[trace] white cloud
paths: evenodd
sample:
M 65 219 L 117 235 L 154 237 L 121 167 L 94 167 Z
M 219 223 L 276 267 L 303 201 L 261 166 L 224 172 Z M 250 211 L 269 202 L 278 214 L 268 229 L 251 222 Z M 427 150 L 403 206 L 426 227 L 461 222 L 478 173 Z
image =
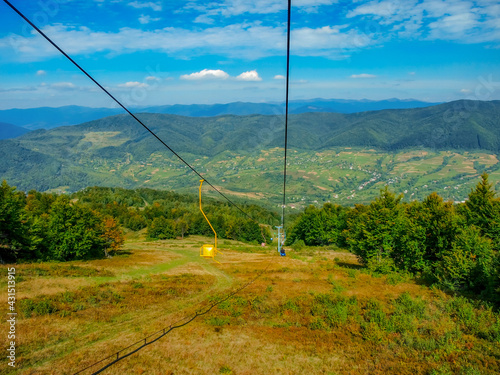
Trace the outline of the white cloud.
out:
M 472 93 L 472 90 L 468 89 L 462 89 L 461 88 L 460 93 L 467 95 Z
M 158 77 L 154 76 L 149 76 L 145 78 L 147 79 L 145 80 L 152 82 L 158 82 L 162 80 Z
M 376 75 L 363 73 L 361 74 L 354 74 L 350 76 L 350 78 L 359 79 L 374 78 L 378 77 Z
M 135 1 L 128 3 L 128 5 L 137 9 L 146 8 L 150 8 L 154 11 L 160 11 L 162 10 L 162 6 L 161 2 L 144 2 Z
M 53 88 L 62 90 L 67 89 L 75 89 L 77 86 L 70 82 L 59 82 L 57 83 L 51 84 L 50 87 Z
M 348 18 L 358 18 L 363 19 L 364 23 L 370 25 L 370 19 L 374 29 L 378 29 L 378 34 L 405 39 L 409 38 L 413 39 L 418 38 L 432 40 L 445 40 L 466 43 L 500 42 L 500 7 L 497 0 L 425 0 L 421 1 L 413 0 L 387 0 L 379 1 L 373 0 L 359 5 L 347 13 Z
M 110 52 L 114 54 L 132 53 L 138 51 L 153 51 L 175 55 L 178 59 L 214 53 L 231 57 L 253 60 L 268 56 L 284 56 L 286 48 L 286 34 L 284 26 L 263 26 L 258 22 L 241 24 L 232 24 L 201 29 L 189 29 L 170 27 L 151 31 L 128 28 L 123 28 L 116 32 L 93 31 L 86 27 L 73 27 L 57 24 L 45 27 L 43 31 L 57 41 L 61 48 L 71 56 L 101 52 Z M 354 29 L 348 30 L 346 25 L 312 28 L 306 27 L 292 30 L 292 54 L 302 56 L 322 56 L 335 59 L 348 57 L 351 51 L 384 42 L 382 39 L 375 40 L 373 36 Z M 0 38 L 0 52 L 14 48 L 16 53 L 5 53 L 3 54 L 19 61 L 38 61 L 60 55 L 50 44 L 44 42 L 40 36 L 33 34 L 32 38 L 15 35 Z
M 248 81 L 262 81 L 262 78 L 261 78 L 256 70 L 254 70 L 250 71 L 244 72 L 237 76 L 236 78 L 237 80 Z
M 202 29 L 189 29 L 170 27 L 149 31 L 130 28 L 123 28 L 116 32 L 93 31 L 86 27 L 74 27 L 57 24 L 45 27 L 43 31 L 57 41 L 60 47 L 71 56 L 101 52 L 111 52 L 115 54 L 129 53 L 139 51 L 152 51 L 175 54 L 176 58 L 185 58 L 208 53 L 216 53 L 232 57 L 251 59 L 257 59 L 265 56 L 280 55 L 284 53 L 286 40 L 283 27 L 262 26 L 258 23 L 251 24 L 232 24 L 222 27 L 213 27 Z M 34 32 L 32 37 L 24 37 L 13 34 L 0 39 L 0 53 L 4 51 L 10 51 L 9 58 L 24 61 L 38 61 L 60 55 L 58 51 Z
M 347 20 L 352 24 L 300 27 L 292 28 L 292 54 L 299 56 L 321 56 L 332 59 L 346 59 L 358 50 L 379 46 L 393 38 L 408 39 L 451 40 L 460 43 L 491 43 L 491 48 L 500 43 L 500 6 L 493 1 L 439 0 L 386 0 L 355 2 L 355 8 L 347 13 Z M 95 31 L 85 27 L 78 27 L 56 24 L 44 27 L 43 31 L 52 37 L 70 56 L 85 55 L 101 52 L 116 55 L 141 51 L 155 51 L 182 59 L 209 54 L 216 54 L 227 57 L 254 60 L 269 56 L 283 56 L 286 48 L 286 26 L 284 22 L 269 23 L 266 16 L 266 23 L 262 21 L 228 24 L 219 21 L 213 25 L 158 28 L 153 30 L 126 27 L 113 31 Z M 59 55 L 57 51 L 34 32 L 28 37 L 12 34 L 0 38 L 0 53 L 5 60 L 18 61 L 40 61 Z M 210 12 L 217 15 L 268 12 L 275 12 L 283 7 L 284 2 L 280 0 L 257 0 L 253 2 L 245 0 L 227 0 L 218 2 L 190 2 L 192 9 L 204 9 L 205 13 L 194 12 L 197 22 L 210 22 Z M 332 0 L 301 0 L 296 5 L 302 7 L 332 4 Z M 131 1 L 128 6 L 156 8 L 161 6 L 161 2 Z M 152 22 L 158 19 L 147 15 L 141 15 L 141 23 Z
M 430 38 L 435 39 L 461 39 L 465 34 L 466 36 L 468 30 L 472 29 L 478 25 L 478 16 L 472 13 L 462 13 L 441 18 L 437 21 L 430 23 L 428 26 L 431 30 Z
M 44 70 L 38 70 L 36 73 L 37 76 L 44 76 L 48 73 Z
M 152 18 L 151 16 L 147 15 L 141 15 L 138 20 L 142 24 L 149 24 L 150 22 L 154 22 L 159 21 L 162 19 L 160 18 Z
M 217 79 L 225 79 L 229 78 L 229 74 L 221 70 L 215 70 L 203 69 L 202 71 L 189 74 L 182 75 L 181 74 L 180 79 L 187 80 L 196 80 Z
M 372 35 L 362 33 L 358 30 L 352 29 L 343 32 L 344 27 L 339 27 L 325 26 L 318 28 L 310 28 L 306 27 L 294 30 L 292 32 L 293 45 L 294 53 L 298 55 L 327 56 L 325 57 L 341 58 L 345 54 L 353 50 L 366 47 L 382 41 L 383 40 L 376 41 Z
M 297 7 L 305 7 L 307 8 L 311 7 L 326 6 L 334 4 L 338 2 L 338 0 L 295 0 L 293 1 L 292 2 L 292 6 Z
M 287 78 L 283 75 L 276 75 L 275 74 L 274 79 L 281 80 Z
M 195 23 L 212 24 L 215 22 L 214 19 L 209 16 L 205 14 L 204 14 L 196 17 L 193 22 Z
M 123 84 L 119 84 L 118 87 L 125 88 L 144 88 L 148 87 L 148 84 L 135 81 L 131 81 Z
M 371 15 L 381 17 L 389 17 L 394 15 L 398 13 L 398 10 L 402 5 L 401 1 L 396 1 L 387 0 L 379 2 L 377 1 L 372 1 L 368 3 L 363 4 L 352 10 L 348 12 L 347 17 L 350 18 L 355 17 L 361 15 Z M 414 3 L 414 1 L 405 0 L 406 3 Z
M 254 14 L 272 14 L 287 10 L 287 2 L 282 0 L 256 0 L 252 1 L 246 0 L 225 0 L 217 2 L 207 2 L 199 5 L 193 2 L 188 4 L 185 9 L 193 9 L 203 14 L 198 17 L 196 22 L 212 23 L 214 21 L 209 17 L 220 15 L 226 17 L 236 16 L 247 13 Z M 335 4 L 339 0 L 296 0 L 292 2 L 292 6 L 306 12 L 316 12 L 319 6 Z

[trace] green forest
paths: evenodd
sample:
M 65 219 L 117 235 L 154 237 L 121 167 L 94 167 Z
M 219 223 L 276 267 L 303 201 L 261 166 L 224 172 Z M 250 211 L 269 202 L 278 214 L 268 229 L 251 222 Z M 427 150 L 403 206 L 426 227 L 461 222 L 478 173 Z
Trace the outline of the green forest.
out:
M 363 265 L 376 274 L 407 275 L 450 292 L 477 298 L 494 306 L 500 306 L 500 201 L 484 172 L 476 187 L 472 189 L 465 203 L 457 204 L 444 201 L 437 193 L 432 193 L 422 201 L 405 202 L 386 187 L 373 202 L 347 207 L 328 203 L 320 208 L 311 205 L 301 213 L 288 216 L 287 245 L 297 252 L 306 247 L 345 248 L 357 256 Z M 4 182 L 0 188 L 0 255 L 3 262 L 92 259 L 110 256 L 119 249 L 124 240 L 124 232 L 146 230 L 148 240 L 183 238 L 190 235 L 212 235 L 212 231 L 200 212 L 197 196 L 149 189 L 128 190 L 121 188 L 90 187 L 70 195 L 59 195 L 34 191 L 22 192 Z M 271 228 L 279 223 L 279 214 L 256 205 L 241 205 L 248 217 L 229 204 L 209 198 L 204 201 L 204 210 L 220 237 L 252 243 L 271 242 Z
M 423 282 L 435 285 L 447 291 L 460 293 L 481 298 L 498 306 L 500 302 L 500 199 L 496 198 L 492 185 L 488 181 L 488 176 L 485 172 L 476 187 L 472 189 L 465 203 L 457 204 L 446 202 L 436 193 L 432 193 L 422 201 L 402 202 L 403 195 L 396 196 L 386 187 L 377 199 L 367 205 L 358 204 L 351 208 L 326 204 L 320 209 L 313 206 L 308 207 L 295 221 L 288 232 L 287 244 L 298 249 L 306 245 L 311 246 L 334 245 L 347 249 L 358 256 L 359 260 L 373 272 L 385 274 L 393 272 L 406 273 L 420 278 Z
M 31 191 L 26 194 L 3 181 L 0 190 L 0 257 L 3 262 L 47 260 L 67 261 L 81 259 L 91 259 L 109 256 L 118 249 L 123 242 L 123 231 L 138 231 L 146 228 L 148 240 L 173 239 L 191 234 L 209 235 L 213 233 L 199 209 L 198 197 L 148 189 L 129 190 L 120 188 L 90 187 L 71 195 L 61 195 Z M 255 205 L 243 205 L 242 209 L 248 216 L 243 215 L 238 209 L 228 204 L 208 198 L 203 207 L 211 222 L 220 237 L 253 243 L 270 242 L 270 224 L 277 223 L 278 215 Z

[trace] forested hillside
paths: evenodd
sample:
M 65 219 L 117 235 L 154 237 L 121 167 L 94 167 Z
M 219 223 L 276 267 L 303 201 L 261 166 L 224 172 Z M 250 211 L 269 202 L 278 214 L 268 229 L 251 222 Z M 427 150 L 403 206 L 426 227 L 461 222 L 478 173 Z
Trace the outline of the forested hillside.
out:
M 405 203 L 386 187 L 377 199 L 366 205 L 357 205 L 353 208 L 327 203 L 321 209 L 311 206 L 295 218 L 291 215 L 287 220 L 289 225 L 286 245 L 298 250 L 306 246 L 336 246 L 349 249 L 370 270 L 377 273 L 405 272 L 419 277 L 425 282 L 439 285 L 443 289 L 481 298 L 494 304 L 500 304 L 500 200 L 488 180 L 488 175 L 484 173 L 465 203 L 456 205 L 445 201 L 437 194 L 433 193 L 420 202 Z M 30 191 L 27 195 L 11 187 L 4 180 L 0 189 L 0 256 L 2 261 L 58 260 L 63 261 L 104 257 L 118 250 L 123 242 L 123 231 L 145 231 L 149 240 L 183 238 L 190 235 L 212 235 L 212 231 L 199 210 L 198 197 L 148 189 L 127 190 L 120 188 L 91 187 L 69 196 Z M 254 205 L 242 205 L 247 217 L 230 204 L 206 198 L 203 208 L 220 238 L 257 243 L 270 242 L 272 228 L 279 223 L 279 214 Z
M 469 194 L 468 199 L 465 203 L 456 205 L 445 201 L 436 193 L 432 193 L 421 202 L 415 201 L 408 204 L 401 201 L 402 196 L 397 196 L 386 187 L 377 199 L 367 205 L 357 205 L 353 208 L 326 204 L 320 209 L 310 205 L 294 222 L 288 233 L 287 244 L 299 249 L 306 245 L 312 246 L 331 245 L 349 249 L 352 253 L 356 254 L 361 262 L 373 271 L 385 274 L 396 271 L 419 275 L 424 282 L 436 284 L 447 291 L 463 293 L 473 297 L 478 297 L 498 305 L 500 304 L 500 201 L 488 180 L 488 175 L 483 173 L 481 180 Z
M 19 126 L 13 125 L 8 123 L 0 122 L 0 140 L 4 139 L 8 139 L 17 137 L 28 132 L 29 130 Z
M 397 191 L 420 196 L 439 188 L 430 186 L 435 183 L 451 190 L 439 192 L 454 200 L 463 201 L 469 188 L 468 183 L 484 171 L 490 173 L 494 182 L 497 178 L 496 172 L 500 166 L 495 156 L 500 144 L 500 102 L 459 101 L 426 108 L 376 111 L 352 114 L 307 113 L 290 116 L 288 144 L 291 150 L 290 173 L 294 183 L 290 185 L 291 201 L 298 204 L 304 199 L 323 201 L 338 199 L 366 202 L 373 198 L 383 184 L 398 184 Z M 15 139 L 0 141 L 0 177 L 25 190 L 35 189 L 42 191 L 57 189 L 70 192 L 94 185 L 120 186 L 127 188 L 147 187 L 180 191 L 196 184 L 197 180 L 174 156 L 129 116 L 118 115 L 70 127 L 34 131 Z M 270 200 L 279 195 L 284 122 L 282 116 L 226 116 L 199 118 L 144 113 L 138 116 L 190 164 L 231 194 Z
M 123 113 L 123 109 L 115 108 L 92 108 L 73 105 L 54 108 L 48 107 L 0 110 L 0 121 L 7 122 L 33 130 L 38 129 L 49 129 L 60 126 L 73 125 Z M 170 114 L 193 117 L 209 117 L 223 115 L 250 115 L 254 114 L 269 115 L 284 114 L 285 103 L 263 103 L 233 102 L 224 104 L 216 104 L 164 105 L 132 108 L 134 113 L 155 113 Z M 392 99 L 377 101 L 367 100 L 310 99 L 312 100 L 292 100 L 289 104 L 289 113 L 322 112 L 353 113 L 371 110 L 417 108 L 431 106 L 440 103 L 432 103 L 415 100 L 406 100 Z
M 105 257 L 117 250 L 123 242 L 123 234 L 121 228 L 131 231 L 147 230 L 147 237 L 152 240 L 182 238 L 191 234 L 210 235 L 214 234 L 199 210 L 198 197 L 148 189 L 129 190 L 118 188 L 87 188 L 71 196 L 42 193 L 33 190 L 26 194 L 11 187 L 4 181 L 0 188 L 0 262 L 50 260 L 64 261 Z M 204 204 L 204 209 L 220 238 L 239 240 L 255 243 L 270 242 L 270 226 L 278 223 L 278 215 L 255 205 L 244 205 L 243 208 L 249 216 L 243 215 L 238 209 L 225 203 L 208 199 Z

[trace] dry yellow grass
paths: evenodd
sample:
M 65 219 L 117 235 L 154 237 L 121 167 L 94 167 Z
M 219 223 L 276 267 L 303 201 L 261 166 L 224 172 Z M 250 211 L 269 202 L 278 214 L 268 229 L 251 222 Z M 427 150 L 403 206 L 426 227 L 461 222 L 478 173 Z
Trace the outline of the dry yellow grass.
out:
M 449 297 L 409 281 L 390 286 L 385 277 L 375 277 L 363 272 L 353 255 L 344 251 L 322 250 L 288 251 L 288 257 L 280 257 L 274 248 L 253 247 L 226 240 L 221 243 L 220 264 L 198 257 L 199 246 L 208 239 L 189 237 L 184 240 L 148 242 L 137 239 L 126 243 L 127 254 L 110 259 L 60 264 L 53 270 L 51 264 L 18 265 L 18 275 L 27 274 L 37 266 L 53 272 L 110 272 L 111 276 L 66 277 L 28 276 L 16 286 L 21 299 L 28 298 L 36 303 L 50 300 L 54 308 L 51 314 L 32 311 L 31 316 L 21 316 L 18 325 L 18 374 L 71 374 L 201 309 L 215 296 L 221 296 L 261 274 L 254 282 L 235 296 L 184 327 L 175 330 L 163 338 L 107 369 L 104 374 L 306 374 L 432 374 L 462 373 L 466 362 L 486 374 L 494 374 L 500 367 L 500 349 L 489 342 L 465 333 L 448 344 L 427 351 L 409 343 L 409 338 L 397 331 L 378 331 L 366 322 L 370 301 L 377 301 L 389 315 L 396 309 L 394 301 L 405 292 L 426 305 L 427 318 L 413 324 L 419 328 L 410 338 L 417 340 L 426 329 L 437 337 L 449 335 L 458 327 L 452 315 L 443 315 L 443 304 Z M 351 304 L 351 309 L 343 324 L 320 328 L 316 326 L 321 298 L 328 298 Z M 0 363 L 0 373 L 7 373 L 5 360 Z M 3 321 L 1 330 L 5 332 L 6 325 Z M 434 321 L 431 314 L 441 317 Z M 422 346 L 433 344 L 425 341 Z

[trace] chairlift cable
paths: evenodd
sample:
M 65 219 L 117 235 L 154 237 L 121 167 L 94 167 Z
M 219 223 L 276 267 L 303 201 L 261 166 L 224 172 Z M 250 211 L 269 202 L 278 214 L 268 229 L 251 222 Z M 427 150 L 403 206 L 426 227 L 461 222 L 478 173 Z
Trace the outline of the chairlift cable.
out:
M 232 205 L 235 207 L 247 217 L 256 222 L 258 222 L 244 211 L 211 183 L 197 171 L 176 152 L 169 146 L 147 126 L 123 104 L 117 99 L 107 90 L 72 58 L 32 22 L 19 10 L 7 0 L 2 0 L 11 8 L 52 45 L 72 63 L 114 101 L 141 125 L 181 161 L 209 185 L 218 193 Z
M 223 298 L 210 304 L 201 311 L 198 311 L 171 324 L 168 328 L 158 331 L 139 341 L 119 351 L 112 355 L 100 360 L 81 370 L 75 374 L 79 374 L 87 370 L 108 359 L 115 358 L 110 362 L 93 374 L 100 373 L 107 368 L 119 361 L 131 355 L 146 346 L 155 342 L 170 332 L 174 329 L 187 325 L 199 316 L 206 314 L 221 303 L 229 299 L 249 286 L 265 273 L 272 262 L 268 262 L 268 266 L 247 283 L 228 294 Z M 257 221 L 245 212 L 225 195 L 208 181 L 178 154 L 159 137 L 106 89 L 44 33 L 20 11 L 7 0 L 3 1 L 11 8 L 43 37 L 51 44 L 93 82 L 132 117 L 180 160 L 231 204 L 252 220 Z M 286 198 L 286 174 L 287 152 L 288 111 L 289 71 L 290 45 L 290 30 L 291 0 L 288 0 L 287 50 L 286 86 L 285 113 L 285 145 L 284 168 L 283 199 L 283 207 L 282 225 L 284 225 L 284 217 Z M 134 350 L 124 355 L 120 356 L 121 352 L 139 343 L 144 343 Z M 159 336 L 148 342 L 147 340 L 155 335 Z M 177 324 L 185 319 L 185 323 Z
M 283 191 L 282 214 L 282 225 L 284 229 L 285 217 L 286 193 L 286 187 L 287 165 L 287 159 L 288 137 L 288 123 L 289 101 L 289 83 L 290 61 L 290 45 L 291 23 L 291 0 L 288 0 L 288 11 L 287 34 L 287 50 L 286 73 L 286 87 L 285 110 L 285 123 L 284 146 L 284 161 L 283 184 Z

